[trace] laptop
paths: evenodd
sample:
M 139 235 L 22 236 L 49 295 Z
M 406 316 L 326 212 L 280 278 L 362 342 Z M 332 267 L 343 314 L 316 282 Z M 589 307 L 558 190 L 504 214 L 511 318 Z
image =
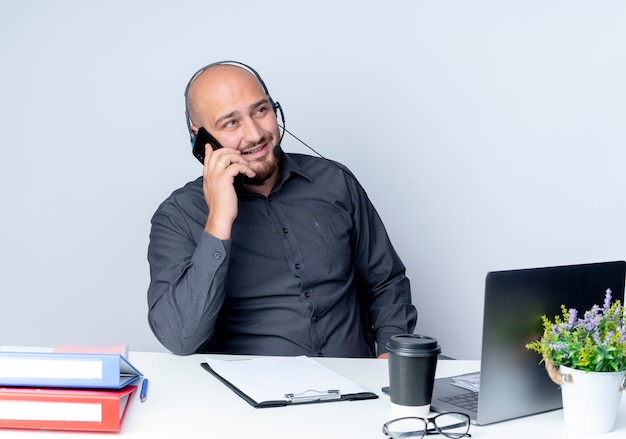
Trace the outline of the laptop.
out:
M 612 300 L 618 299 L 624 303 L 624 291 L 626 275 L 626 261 L 598 263 L 492 272 L 486 275 L 485 289 L 481 364 L 478 393 L 451 384 L 453 377 L 435 380 L 431 409 L 437 412 L 460 412 L 468 414 L 474 424 L 483 425 L 562 408 L 560 388 L 550 379 L 538 353 L 525 349 L 525 344 L 540 338 L 543 332 L 541 316 L 546 315 L 552 320 L 554 316 L 561 314 L 561 304 L 578 310 L 580 315 L 595 304 L 602 306 L 607 288 L 612 289 Z

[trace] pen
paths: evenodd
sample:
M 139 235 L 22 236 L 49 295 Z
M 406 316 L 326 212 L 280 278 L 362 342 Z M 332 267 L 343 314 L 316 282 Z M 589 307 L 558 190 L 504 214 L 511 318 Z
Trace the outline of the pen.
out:
M 140 400 L 142 403 L 146 401 L 147 397 L 148 383 L 148 379 L 146 378 L 144 378 L 142 384 L 140 392 Z

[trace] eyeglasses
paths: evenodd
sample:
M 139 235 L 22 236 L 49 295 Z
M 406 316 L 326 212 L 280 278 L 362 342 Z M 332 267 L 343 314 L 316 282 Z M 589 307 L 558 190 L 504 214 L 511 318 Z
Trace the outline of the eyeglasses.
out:
M 411 417 L 405 417 L 392 420 L 384 424 L 383 429 L 383 433 L 393 439 L 410 438 L 418 439 L 430 434 L 441 434 L 449 438 L 457 439 L 464 437 L 472 437 L 468 432 L 470 425 L 470 419 L 468 415 L 461 413 L 452 413 L 443 413 L 431 418 Z M 435 428 L 428 428 L 431 423 Z

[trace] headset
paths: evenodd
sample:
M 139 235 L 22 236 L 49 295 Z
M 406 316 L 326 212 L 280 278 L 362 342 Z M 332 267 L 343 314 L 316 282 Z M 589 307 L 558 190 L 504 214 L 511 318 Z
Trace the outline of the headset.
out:
M 221 65 L 231 65 L 240 67 L 248 71 L 254 75 L 260 84 L 274 112 L 277 117 L 279 112 L 282 123 L 281 127 L 285 132 L 285 121 L 284 114 L 279 102 L 274 101 L 269 92 L 263 80 L 256 70 L 248 65 L 238 61 L 225 60 L 223 61 L 215 62 L 207 65 L 198 70 L 191 78 L 186 86 L 184 94 L 185 102 L 185 112 L 186 124 L 189 132 L 191 145 L 193 147 L 196 139 L 196 135 L 191 128 L 192 122 L 189 115 L 188 100 L 188 93 L 192 83 L 196 78 L 206 70 L 214 66 Z

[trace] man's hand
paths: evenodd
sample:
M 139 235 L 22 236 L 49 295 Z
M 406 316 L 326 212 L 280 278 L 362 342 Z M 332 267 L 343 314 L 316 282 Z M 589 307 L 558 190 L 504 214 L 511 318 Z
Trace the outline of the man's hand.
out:
M 241 173 L 251 178 L 256 175 L 249 166 L 238 150 L 231 148 L 221 148 L 214 151 L 208 143 L 205 148 L 205 158 L 203 172 L 203 193 L 209 210 L 209 214 L 205 226 L 205 231 L 221 240 L 230 239 L 231 235 L 232 225 L 237 215 L 238 209 L 238 199 L 233 185 L 235 177 Z
M 388 352 L 387 354 L 386 352 L 382 354 L 377 357 L 379 359 L 387 359 L 388 357 Z

